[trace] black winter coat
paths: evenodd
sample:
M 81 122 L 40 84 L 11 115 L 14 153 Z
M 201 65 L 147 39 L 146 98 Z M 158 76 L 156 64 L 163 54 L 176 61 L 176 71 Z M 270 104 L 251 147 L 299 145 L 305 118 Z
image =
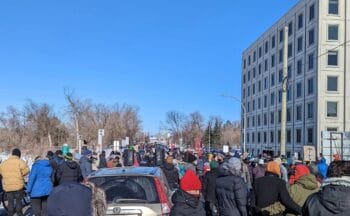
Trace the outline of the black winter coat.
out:
M 171 209 L 171 211 L 170 216 L 206 216 L 206 213 L 203 204 L 200 200 L 200 199 L 194 197 L 184 191 L 180 190 L 177 190 L 172 197 L 172 201 L 174 205 Z
M 64 182 L 79 182 L 83 180 L 83 179 L 80 167 L 78 163 L 74 161 L 65 161 L 64 163 L 60 165 L 56 173 L 56 178 L 58 183 L 61 184 Z
M 91 204 L 92 194 L 91 190 L 87 187 L 79 183 L 75 182 L 66 182 L 56 187 L 55 187 L 48 198 L 47 204 L 47 208 L 48 216 L 92 216 L 92 209 Z
M 102 168 L 106 168 L 107 166 L 107 162 L 105 154 L 100 154 L 99 157 L 99 167 L 97 167 L 101 169 Z
M 303 207 L 302 214 L 304 216 L 311 216 L 315 215 L 320 216 L 350 216 L 350 187 L 342 185 L 327 185 L 322 188 L 322 190 L 309 196 Z
M 206 173 L 203 179 L 203 184 L 202 182 L 203 187 L 202 192 L 203 192 L 204 200 L 211 203 L 217 204 L 216 193 L 215 191 L 216 187 L 216 179 L 218 175 L 218 169 L 212 169 L 212 170 Z
M 162 167 L 162 171 L 164 172 L 164 176 L 165 175 L 171 189 L 175 189 L 178 185 L 179 181 L 179 175 L 178 171 L 173 164 L 171 164 L 165 163 Z
M 219 216 L 247 216 L 247 202 L 248 194 L 247 196 L 248 191 L 247 186 L 244 182 L 243 178 L 240 176 L 235 176 L 226 170 L 219 169 L 218 176 L 216 180 L 216 196 L 218 204 Z
M 253 201 L 254 205 L 255 203 L 255 208 L 259 210 L 260 209 L 267 207 L 279 201 L 290 211 L 295 214 L 301 214 L 301 207 L 296 204 L 292 199 L 289 194 L 286 187 L 286 183 L 282 180 L 276 175 L 272 173 L 266 172 L 266 176 L 259 178 L 255 180 L 253 190 L 254 190 Z

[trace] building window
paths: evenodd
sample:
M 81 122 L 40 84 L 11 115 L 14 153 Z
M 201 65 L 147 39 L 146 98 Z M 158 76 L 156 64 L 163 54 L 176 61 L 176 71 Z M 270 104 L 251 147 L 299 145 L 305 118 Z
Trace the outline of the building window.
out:
M 248 71 L 248 81 L 250 81 L 250 71 Z
M 308 144 L 313 144 L 313 128 L 308 128 L 307 130 L 308 140 Z
M 280 49 L 279 52 L 279 63 L 282 63 L 283 61 L 283 49 Z
M 276 113 L 272 112 L 270 114 L 270 123 L 273 124 L 274 124 L 274 118 L 275 114 Z
M 291 21 L 288 25 L 288 36 L 291 36 L 293 33 L 293 24 Z
M 253 78 L 257 77 L 256 76 L 256 68 L 254 66 L 253 71 Z
M 261 141 L 261 136 L 259 131 L 257 134 L 257 142 L 260 143 Z
M 272 55 L 271 58 L 271 67 L 274 67 L 275 65 L 275 55 Z
M 247 142 L 249 143 L 250 142 L 249 139 L 250 136 L 248 135 L 250 135 L 247 131 L 246 138 Z
M 253 100 L 252 103 L 252 111 L 255 111 L 255 100 Z
M 262 67 L 260 63 L 258 66 L 258 72 L 260 76 L 261 74 Z
M 261 92 L 261 81 L 258 81 L 258 92 Z
M 244 73 L 243 78 L 243 84 L 247 83 L 246 82 L 246 75 Z
M 291 43 L 289 44 L 288 45 L 288 58 L 292 57 L 293 53 L 293 44 Z
M 334 15 L 338 15 L 339 13 L 339 4 L 338 0 L 329 0 L 329 2 L 328 13 Z
M 296 119 L 297 121 L 301 121 L 302 119 L 302 106 L 300 105 L 299 104 L 296 108 Z
M 253 54 L 253 62 L 257 61 L 256 60 L 256 51 L 254 51 Z
M 268 97 L 266 94 L 264 97 L 264 108 L 267 108 L 268 101 Z
M 265 112 L 263 116 L 264 126 L 266 126 L 268 121 L 267 120 L 267 114 Z
M 247 111 L 250 112 L 250 102 L 247 102 Z
M 256 133 L 252 132 L 252 143 L 256 142 L 255 141 L 255 134 Z
M 290 79 L 292 76 L 292 69 L 291 65 L 288 65 L 287 70 L 287 77 Z
M 276 40 L 276 36 L 274 36 L 276 35 L 272 36 L 271 43 L 271 47 L 272 49 L 275 48 Z
M 261 126 L 261 117 L 262 116 L 258 115 L 257 120 L 257 125 L 260 126 Z
M 267 143 L 267 132 L 264 132 L 264 143 Z
M 282 99 L 282 92 L 280 89 L 278 92 L 278 102 L 281 103 Z
M 303 26 L 303 14 L 299 14 L 298 19 L 298 29 L 301 29 Z
M 327 79 L 327 91 L 338 91 L 338 77 L 334 76 L 328 76 Z
M 287 101 L 291 101 L 292 97 L 292 92 L 291 87 L 290 85 L 287 89 Z
M 289 107 L 287 110 L 287 122 L 290 122 L 291 120 L 291 110 Z
M 339 103 L 335 102 L 327 102 L 327 117 L 337 117 L 337 104 Z
M 251 63 L 251 56 L 249 54 L 248 59 L 248 64 L 250 67 Z
M 338 25 L 328 25 L 328 40 L 332 40 L 337 41 L 338 39 L 338 32 L 339 34 L 338 29 L 339 29 Z
M 269 71 L 268 70 L 268 60 L 266 58 L 265 63 L 265 72 Z
M 314 79 L 312 78 L 310 79 L 308 79 L 308 95 L 310 95 L 314 93 Z
M 272 73 L 271 76 L 271 86 L 272 88 L 275 84 L 275 73 Z
M 296 143 L 300 144 L 301 142 L 301 129 L 296 129 Z
M 261 98 L 258 98 L 258 109 L 261 109 Z
M 260 45 L 259 50 L 259 58 L 263 57 L 262 56 L 262 47 Z
M 268 41 L 266 41 L 265 44 L 265 54 L 269 53 L 268 52 L 268 50 L 269 44 L 268 46 Z
M 268 89 L 268 77 L 265 77 L 264 80 L 264 88 L 265 90 Z
M 273 143 L 274 141 L 274 133 L 272 130 L 270 133 L 270 143 Z
M 282 83 L 283 79 L 283 73 L 282 68 L 280 71 L 279 69 L 278 79 L 279 83 Z
M 248 86 L 247 89 L 247 95 L 249 98 L 250 94 L 250 86 Z
M 297 40 L 297 51 L 300 52 L 303 50 L 303 38 L 301 35 Z
M 313 119 L 314 115 L 314 103 L 312 102 L 307 104 L 308 112 L 307 113 L 308 119 Z
M 253 115 L 252 120 L 252 127 L 255 127 L 255 117 Z
M 291 130 L 287 130 L 286 135 L 286 139 L 287 137 L 286 141 L 287 143 L 291 143 Z
M 281 110 L 279 110 L 278 113 L 278 123 L 281 123 Z
M 272 107 L 275 103 L 275 94 L 273 91 L 270 96 L 270 103 Z
M 284 38 L 284 29 L 281 29 L 279 32 L 279 41 L 280 43 L 283 42 Z
M 314 44 L 315 40 L 315 32 L 313 28 L 312 30 L 310 30 L 308 34 L 309 36 L 309 44 L 308 42 L 309 46 L 310 46 Z
M 337 132 L 338 130 L 338 128 L 329 127 L 328 129 L 327 127 L 327 131 L 332 132 Z
M 303 74 L 302 73 L 302 59 L 299 59 L 297 62 L 297 75 Z
M 302 96 L 302 84 L 300 81 L 298 84 L 297 82 L 296 89 L 296 97 L 299 98 Z
M 255 84 L 253 84 L 252 87 L 252 95 L 255 95 Z
M 243 64 L 243 68 L 246 69 L 246 60 L 244 58 Z
M 281 141 L 281 131 L 279 129 L 278 134 L 278 143 L 282 142 Z
M 309 8 L 309 21 L 312 21 L 315 17 L 315 6 L 313 3 Z
M 312 53 L 308 55 L 308 69 L 309 71 L 314 69 L 314 54 Z
M 338 66 L 338 52 L 336 51 L 328 51 L 328 66 Z

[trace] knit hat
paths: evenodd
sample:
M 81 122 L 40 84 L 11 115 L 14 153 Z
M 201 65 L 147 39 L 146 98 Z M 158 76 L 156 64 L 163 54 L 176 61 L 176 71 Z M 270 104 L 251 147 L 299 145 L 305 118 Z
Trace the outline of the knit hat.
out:
M 240 159 L 236 158 L 237 157 L 233 157 L 231 158 L 226 162 L 222 165 L 222 168 L 231 172 L 232 174 L 237 175 L 240 173 L 242 165 Z
M 272 161 L 268 163 L 267 164 L 266 171 L 272 173 L 273 173 L 279 176 L 281 175 L 280 166 L 277 162 L 273 161 Z
M 216 169 L 218 167 L 218 163 L 215 161 L 211 161 L 210 164 L 210 169 Z
M 196 175 L 192 170 L 187 170 L 182 178 L 180 182 L 180 189 L 184 191 L 199 190 L 203 189 L 201 183 L 199 179 Z
M 12 150 L 12 155 L 15 156 L 21 157 L 21 151 L 17 148 L 16 148 Z

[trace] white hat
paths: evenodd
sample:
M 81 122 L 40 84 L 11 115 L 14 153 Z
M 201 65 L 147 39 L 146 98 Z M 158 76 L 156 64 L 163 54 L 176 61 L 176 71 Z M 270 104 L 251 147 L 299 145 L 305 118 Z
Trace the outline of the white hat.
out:
M 258 164 L 263 165 L 264 163 L 264 159 L 259 159 L 259 160 Z

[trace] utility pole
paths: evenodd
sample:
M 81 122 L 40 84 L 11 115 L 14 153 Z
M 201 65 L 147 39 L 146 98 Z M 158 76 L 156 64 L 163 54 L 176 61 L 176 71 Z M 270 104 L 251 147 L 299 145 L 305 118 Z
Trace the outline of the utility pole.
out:
M 208 135 L 209 147 L 208 146 L 209 152 L 210 154 L 210 152 L 211 144 L 210 146 L 211 140 L 210 141 L 211 137 L 211 134 L 210 136 L 211 132 L 211 126 L 209 121 L 208 126 L 208 133 L 209 131 Z
M 282 92 L 282 101 L 281 120 L 281 131 L 280 150 L 280 155 L 286 156 L 286 125 L 287 105 L 287 89 L 288 69 L 288 26 L 285 26 L 284 31 L 284 44 L 283 63 L 283 73 Z

